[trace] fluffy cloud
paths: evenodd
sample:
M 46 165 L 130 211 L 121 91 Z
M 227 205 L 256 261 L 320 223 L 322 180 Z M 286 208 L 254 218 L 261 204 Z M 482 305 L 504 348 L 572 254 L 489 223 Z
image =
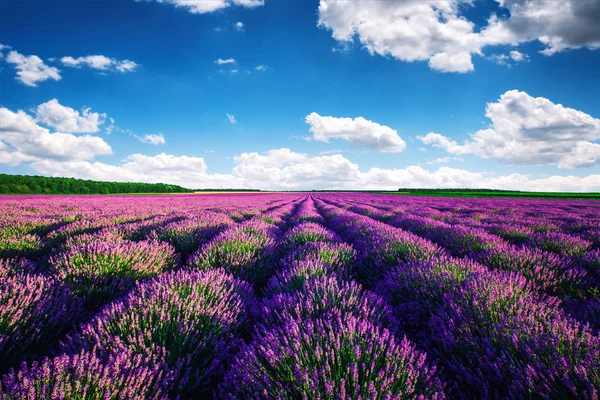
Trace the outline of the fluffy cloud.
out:
M 236 62 L 236 60 L 232 58 L 224 59 L 223 59 L 220 58 L 215 61 L 215 64 L 220 65 L 231 64 L 235 64 Z
M 593 49 L 600 49 L 600 2 L 596 0 L 495 0 L 510 12 L 510 17 L 503 19 L 494 16 L 490 18 L 488 26 L 482 33 L 483 44 L 502 44 L 511 43 L 515 44 L 535 40 L 542 42 L 546 47 L 543 53 L 549 55 L 568 49 L 586 48 Z
M 78 161 L 60 162 L 53 160 L 42 160 L 32 163 L 31 167 L 37 172 L 44 175 L 83 178 L 87 179 L 132 182 L 149 182 L 177 184 L 190 188 L 215 187 L 213 188 L 241 187 L 232 175 L 206 174 L 207 167 L 203 158 L 199 157 L 178 156 L 162 153 L 155 156 L 150 156 L 139 154 L 134 154 L 126 158 L 122 165 L 112 165 L 100 162 Z
M 42 160 L 30 164 L 38 173 L 46 175 L 75 177 L 89 179 L 172 183 L 191 188 L 248 188 L 294 190 L 327 189 L 380 189 L 395 190 L 401 187 L 426 188 L 486 188 L 549 191 L 600 191 L 600 175 L 592 175 L 585 177 L 563 176 L 535 179 L 519 174 L 497 177 L 491 177 L 484 173 L 445 167 L 430 171 L 420 166 L 411 166 L 400 169 L 389 169 L 373 168 L 362 172 L 358 166 L 339 154 L 314 157 L 283 148 L 261 153 L 243 153 L 235 158 L 236 165 L 230 174 L 209 174 L 203 158 L 169 155 L 164 153 L 154 156 L 135 154 L 129 157 L 120 165 L 111 165 L 99 162 Z
M 157 146 L 166 144 L 166 141 L 162 133 L 158 134 L 147 134 L 142 137 L 135 135 L 136 138 L 142 142 L 145 143 L 151 144 Z
M 211 182 L 211 179 L 218 179 L 218 176 L 210 177 L 206 174 L 206 164 L 203 158 L 198 157 L 176 156 L 163 153 L 154 156 L 148 156 L 140 154 L 134 154 L 126 158 L 122 165 L 112 165 L 99 162 L 80 161 L 60 162 L 53 160 L 43 160 L 32 163 L 32 168 L 39 173 L 54 176 L 65 176 L 78 178 L 130 182 L 163 182 L 182 185 L 192 188 Z
M 239 21 L 234 24 L 234 28 L 238 31 L 244 31 L 244 26 L 243 22 Z
M 358 38 L 360 44 L 372 54 L 392 57 L 407 62 L 428 60 L 431 68 L 444 72 L 467 72 L 474 69 L 470 54 L 480 53 L 480 39 L 478 34 L 474 32 L 474 24 L 458 14 L 460 0 L 440 0 L 398 1 L 377 0 L 365 1 L 321 0 L 318 10 L 319 16 L 318 25 L 331 30 L 333 38 L 343 43 L 347 44 Z
M 90 108 L 84 107 L 81 112 L 69 107 L 61 105 L 56 98 L 49 101 L 38 106 L 35 111 L 36 117 L 36 121 L 54 128 L 58 131 L 65 133 L 95 133 L 99 131 L 101 126 L 106 120 L 106 114 L 92 113 Z
M 267 65 L 262 64 L 257 66 L 256 65 L 255 70 L 258 71 L 262 72 L 267 71 L 268 67 Z
M 471 139 L 461 144 L 437 133 L 431 133 L 419 138 L 423 143 L 441 148 L 452 154 L 474 154 L 483 158 L 494 158 L 504 163 L 514 165 L 556 165 L 560 168 L 572 168 L 599 165 L 600 159 L 600 144 L 594 142 L 600 139 L 600 120 L 580 111 L 557 104 L 543 97 L 534 98 L 523 91 L 511 90 L 502 95 L 498 102 L 487 104 L 486 117 L 491 120 L 491 125 L 486 129 L 480 130 L 471 135 Z
M 37 83 L 51 79 L 57 81 L 61 79 L 60 71 L 57 68 L 48 66 L 42 59 L 35 55 L 25 56 L 13 50 L 8 53 L 6 60 L 9 63 L 14 64 L 17 71 L 17 80 L 30 87 L 37 87 Z
M 264 0 L 154 0 L 160 3 L 164 3 L 171 4 L 177 7 L 181 7 L 186 9 L 192 13 L 201 14 L 214 12 L 234 5 L 248 8 L 252 8 L 264 5 Z
M 6 144 L 0 139 L 0 164 L 5 164 L 11 166 L 15 166 L 20 164 L 23 162 L 37 161 L 37 158 L 32 156 L 26 155 Z M 0 136 L 2 132 L 0 129 Z
M 0 108 L 0 141 L 4 143 L 0 150 L 3 154 L 0 158 L 4 162 L 14 165 L 22 161 L 30 161 L 40 159 L 49 159 L 59 161 L 69 161 L 90 160 L 99 155 L 112 154 L 112 149 L 103 139 L 89 135 L 79 136 L 60 132 L 50 133 L 48 129 L 39 126 L 31 116 L 22 111 L 14 112 L 6 108 Z
M 287 165 L 305 162 L 311 158 L 307 154 L 297 153 L 287 148 L 281 148 L 270 150 L 262 154 L 256 152 L 248 153 L 243 153 L 240 155 L 235 157 L 235 161 L 241 166 L 261 167 L 268 168 L 279 168 Z
M 392 152 L 396 153 L 404 150 L 406 146 L 405 141 L 398 135 L 397 131 L 389 127 L 368 120 L 362 117 L 353 118 L 337 118 L 329 116 L 321 116 L 314 112 L 305 117 L 305 121 L 310 127 L 309 131 L 313 133 L 313 139 L 318 141 L 327 142 L 331 139 L 342 139 L 346 140 L 353 146 L 377 149 L 383 152 Z
M 520 62 L 525 60 L 529 57 L 528 56 L 516 50 L 514 50 L 510 52 L 509 55 L 512 60 L 516 62 Z
M 86 66 L 90 68 L 105 71 L 133 72 L 138 65 L 134 62 L 129 60 L 123 60 L 121 61 L 101 55 L 89 55 L 89 56 L 74 58 L 70 56 L 62 57 L 60 61 L 63 65 L 71 67 L 77 67 Z
M 496 0 L 500 7 L 505 8 L 510 16 L 503 18 L 493 15 L 487 20 L 487 25 L 478 31 L 473 23 L 460 13 L 466 7 L 478 7 L 480 3 L 469 0 L 371 0 L 367 1 L 321 0 L 318 9 L 318 26 L 331 30 L 333 38 L 346 49 L 356 38 L 369 53 L 392 57 L 405 62 L 428 61 L 430 68 L 443 72 L 455 72 L 462 73 L 474 70 L 472 55 L 481 55 L 483 47 L 498 45 L 517 45 L 521 43 L 538 40 L 545 45 L 544 54 L 549 55 L 568 49 L 585 48 L 600 49 L 600 2 L 596 0 Z M 505 56 L 515 61 L 522 61 L 517 53 Z

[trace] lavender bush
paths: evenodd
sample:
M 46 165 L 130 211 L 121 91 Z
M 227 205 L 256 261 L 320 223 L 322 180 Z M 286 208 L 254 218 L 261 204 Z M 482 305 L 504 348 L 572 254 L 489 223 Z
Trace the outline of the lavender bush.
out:
M 425 354 L 416 350 L 407 339 L 397 340 L 387 330 L 378 328 L 367 321 L 348 315 L 343 318 L 320 319 L 297 322 L 292 320 L 284 327 L 260 331 L 252 344 L 243 348 L 218 390 L 216 398 L 227 399 L 248 398 L 253 399 L 293 398 L 316 399 L 326 398 L 349 399 L 393 398 L 406 399 L 412 398 L 433 399 L 444 399 L 443 385 L 437 376 L 435 368 L 428 365 Z

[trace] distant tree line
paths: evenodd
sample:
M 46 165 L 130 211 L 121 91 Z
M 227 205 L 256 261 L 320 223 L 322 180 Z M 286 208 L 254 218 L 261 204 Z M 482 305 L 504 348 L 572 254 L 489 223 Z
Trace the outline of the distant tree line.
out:
M 261 190 L 259 189 L 237 189 L 233 188 L 221 189 L 216 189 L 218 188 L 213 189 L 207 188 L 209 189 L 194 189 L 193 192 L 261 192 Z
M 180 186 L 160 183 L 120 182 L 107 182 L 67 178 L 35 176 L 0 174 L 0 194 L 114 194 L 137 193 L 191 193 L 196 190 L 187 189 Z

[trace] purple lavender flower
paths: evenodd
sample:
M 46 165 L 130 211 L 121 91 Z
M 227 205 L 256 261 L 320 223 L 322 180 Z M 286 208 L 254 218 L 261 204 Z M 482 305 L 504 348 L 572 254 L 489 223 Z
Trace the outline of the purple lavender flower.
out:
M 595 276 L 597 281 L 600 282 L 600 249 L 591 251 L 584 255 L 579 261 L 582 267 L 586 268 L 589 272 Z
M 521 273 L 538 290 L 559 296 L 582 297 L 590 286 L 592 282 L 585 270 L 581 268 L 569 265 L 567 261 L 558 255 L 535 248 L 522 247 L 522 248 L 505 245 L 486 250 L 477 257 L 478 261 L 493 269 Z
M 584 255 L 591 247 L 592 243 L 578 237 L 558 232 L 545 232 L 541 233 L 537 233 L 531 240 L 530 246 L 535 246 L 543 250 L 559 254 L 565 256 L 579 257 Z
M 442 262 L 423 262 L 399 267 L 391 272 L 383 283 L 377 287 L 377 292 L 390 301 L 400 323 L 416 341 L 445 367 L 446 374 L 454 380 L 459 396 L 472 396 L 480 398 L 519 397 L 524 393 L 530 393 L 537 397 L 582 398 L 595 398 L 600 380 L 600 339 L 587 328 L 566 317 L 559 307 L 560 303 L 554 298 L 540 296 L 530 291 L 527 281 L 521 276 L 489 271 L 482 267 L 465 261 L 448 259 Z
M 71 327 L 72 323 L 80 316 L 82 309 L 80 302 L 60 283 L 50 277 L 13 271 L 0 277 L 0 356 L 2 360 L 0 370 L 9 367 L 13 364 L 32 355 L 43 351 Z
M 412 234 L 360 215 L 348 212 L 337 213 L 334 209 L 335 216 L 331 217 L 331 213 L 326 211 L 329 226 L 346 240 L 352 243 L 354 248 L 359 252 L 361 259 L 356 272 L 359 280 L 369 286 L 379 281 L 391 267 L 397 265 L 399 261 L 426 259 L 434 258 L 444 253 L 441 248 L 424 239 Z
M 127 352 L 112 355 L 106 363 L 92 353 L 86 352 L 72 355 L 62 355 L 52 359 L 45 359 L 40 362 L 35 362 L 30 366 L 23 364 L 19 370 L 11 372 L 3 377 L 0 382 L 0 398 L 8 400 L 45 399 L 49 400 L 60 399 L 112 399 L 151 400 L 168 399 L 167 392 L 170 376 L 159 368 L 147 366 L 140 355 L 132 355 Z
M 0 236 L 0 257 L 4 258 L 23 257 L 34 258 L 39 256 L 45 245 L 41 238 L 37 235 L 33 234 L 24 234 L 24 235 L 4 237 L 4 238 Z
M 259 284 L 265 281 L 272 273 L 277 255 L 273 228 L 277 228 L 264 222 L 260 224 L 253 221 L 233 228 L 224 232 L 209 242 L 190 257 L 187 264 L 193 268 L 205 269 L 214 268 L 223 268 L 237 277 L 246 281 Z
M 124 294 L 134 285 L 137 280 L 149 278 L 177 266 L 178 260 L 173 248 L 169 244 L 153 241 L 130 242 L 126 241 L 119 241 L 114 243 L 100 242 L 81 245 L 54 255 L 50 258 L 51 273 L 71 287 L 74 292 L 85 299 L 91 307 L 95 307 L 120 296 Z
M 235 363 L 226 375 L 216 394 L 218 399 L 256 399 L 295 398 L 312 399 L 335 398 L 344 400 L 357 399 L 407 399 L 411 398 L 432 399 L 445 399 L 444 386 L 436 375 L 435 367 L 428 366 L 425 354 L 416 350 L 407 339 L 397 341 L 388 330 L 379 328 L 365 320 L 347 315 L 342 318 L 338 316 L 327 319 L 320 319 L 298 322 L 291 320 L 286 326 L 257 332 L 254 341 L 242 349 Z
M 279 271 L 272 277 L 268 281 L 262 292 L 264 297 L 271 297 L 276 294 L 287 293 L 303 289 L 306 281 L 319 277 L 328 276 L 337 276 L 336 271 L 329 265 L 317 259 L 308 259 L 305 261 L 300 261 L 296 263 L 291 267 Z
M 301 290 L 294 291 L 277 295 L 263 301 L 255 307 L 254 312 L 259 322 L 264 326 L 284 326 L 289 319 L 302 320 L 315 319 L 333 312 L 344 314 L 350 314 L 367 320 L 376 325 L 385 327 L 390 330 L 396 330 L 395 322 L 390 309 L 380 297 L 369 291 L 365 291 L 361 286 L 352 281 L 342 281 L 333 277 L 324 276 L 306 280 Z
M 325 220 L 320 214 L 315 206 L 314 202 L 312 198 L 308 198 L 300 204 L 297 210 L 295 215 L 292 217 L 291 222 L 292 225 L 297 225 L 304 222 L 311 222 L 320 224 L 325 226 Z
M 0 279 L 22 273 L 33 273 L 37 272 L 38 268 L 36 263 L 30 260 L 24 258 L 10 259 L 0 259 Z
M 232 220 L 223 214 L 212 212 L 205 212 L 200 216 L 170 223 L 157 229 L 153 234 L 152 238 L 170 243 L 184 258 L 197 249 L 202 244 L 217 234 L 233 224 Z
M 112 229 L 108 228 L 104 228 L 96 232 L 90 233 L 84 233 L 72 236 L 67 238 L 64 243 L 58 248 L 54 250 L 59 251 L 65 251 L 75 247 L 78 247 L 94 243 L 108 242 L 109 243 L 121 243 L 124 241 L 120 235 Z
M 563 307 L 568 313 L 570 315 L 583 323 L 589 323 L 594 330 L 596 334 L 600 334 L 600 297 L 597 295 L 594 297 L 583 299 L 569 299 L 565 300 Z
M 310 242 L 289 251 L 282 259 L 281 263 L 284 269 L 292 268 L 298 265 L 302 262 L 315 261 L 319 261 L 328 266 L 337 273 L 347 278 L 351 276 L 357 257 L 356 252 L 350 245 L 343 243 Z
M 307 243 L 319 242 L 328 243 L 340 242 L 340 238 L 336 234 L 319 224 L 311 222 L 305 222 L 296 226 L 284 234 L 282 241 L 282 246 L 286 249 L 291 250 Z
M 177 390 L 188 393 L 202 390 L 202 386 L 212 377 L 220 372 L 231 353 L 241 344 L 240 335 L 248 323 L 247 305 L 253 300 L 253 292 L 250 286 L 219 269 L 204 271 L 179 271 L 159 276 L 155 280 L 138 285 L 129 296 L 104 308 L 92 321 L 83 325 L 63 346 L 64 351 L 73 352 L 82 349 L 91 350 L 95 348 L 102 354 L 117 354 L 125 349 L 150 358 L 163 360 L 171 371 L 177 372 Z
M 64 242 L 67 238 L 75 235 L 94 232 L 111 224 L 110 221 L 104 218 L 92 218 L 78 219 L 49 233 L 46 237 L 53 243 L 55 244 Z
M 534 234 L 534 230 L 529 227 L 518 224 L 510 223 L 512 224 L 497 224 L 484 228 L 491 233 L 496 235 L 504 239 L 513 244 L 521 244 L 526 241 L 530 239 Z

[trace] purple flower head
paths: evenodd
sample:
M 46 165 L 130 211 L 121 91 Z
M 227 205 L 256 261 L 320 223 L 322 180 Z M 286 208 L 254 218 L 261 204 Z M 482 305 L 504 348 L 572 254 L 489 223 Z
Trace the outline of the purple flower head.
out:
M 311 222 L 320 224 L 325 226 L 325 221 L 316 208 L 313 199 L 308 198 L 300 204 L 297 210 L 295 215 L 291 219 L 291 225 L 297 225 L 304 222 Z
M 290 230 L 283 236 L 282 243 L 285 249 L 291 250 L 308 243 L 320 242 L 327 243 L 334 243 L 340 241 L 339 237 L 334 233 L 321 225 L 313 222 L 305 222 L 296 226 Z
M 174 246 L 175 250 L 181 254 L 184 258 L 197 249 L 202 244 L 217 234 L 233 224 L 232 220 L 224 214 L 212 212 L 205 212 L 200 216 L 170 223 L 159 228 L 150 236 L 154 239 L 167 242 Z
M 189 267 L 202 269 L 223 268 L 237 277 L 246 281 L 259 284 L 265 281 L 271 274 L 277 257 L 276 250 L 276 241 L 273 237 L 274 233 L 273 228 L 280 230 L 276 227 L 263 222 L 259 223 L 253 221 L 233 228 L 226 231 L 216 237 L 192 255 L 188 261 Z
M 407 339 L 397 340 L 388 330 L 379 328 L 365 320 L 350 315 L 338 316 L 299 322 L 291 320 L 286 326 L 258 332 L 253 342 L 243 348 L 217 390 L 216 397 L 220 399 L 238 399 L 243 398 L 262 399 L 287 398 L 312 399 L 334 398 L 343 400 L 358 399 L 387 399 L 404 398 L 445 399 L 444 386 L 436 375 L 435 367 L 428 365 L 425 354 L 416 350 Z
M 586 254 L 580 259 L 580 263 L 582 267 L 586 268 L 591 273 L 595 276 L 597 281 L 600 282 L 600 249 L 591 251 Z
M 70 237 L 84 233 L 89 233 L 97 231 L 104 227 L 111 225 L 111 223 L 108 219 L 102 218 L 97 218 L 89 217 L 91 218 L 78 219 L 49 233 L 46 237 L 53 243 L 61 243 Z
M 513 223 L 508 224 L 495 224 L 490 226 L 486 228 L 489 232 L 498 236 L 504 239 L 513 244 L 521 244 L 526 241 L 530 239 L 534 234 L 534 230 L 527 226 L 522 225 Z
M 544 232 L 535 234 L 529 244 L 538 248 L 565 256 L 579 257 L 584 255 L 591 247 L 592 243 L 578 237 L 558 232 Z
M 138 285 L 129 296 L 106 307 L 91 321 L 83 325 L 63 346 L 64 350 L 71 352 L 83 349 L 91 350 L 95 348 L 103 355 L 117 354 L 125 349 L 148 358 L 161 360 L 178 375 L 180 390 L 185 392 L 197 390 L 213 376 L 219 373 L 228 357 L 240 344 L 240 336 L 248 322 L 247 305 L 254 300 L 252 288 L 246 283 L 219 269 L 204 271 L 180 271 L 164 274 L 151 281 Z
M 287 293 L 303 289 L 306 282 L 312 279 L 325 276 L 337 276 L 336 271 L 329 265 L 317 259 L 307 259 L 309 260 L 296 262 L 292 267 L 278 271 L 274 276 L 270 278 L 263 290 L 263 296 L 268 297 L 282 293 Z
M 0 279 L 22 273 L 37 273 L 38 267 L 36 263 L 30 260 L 23 258 L 19 258 L 15 259 L 0 259 Z
M 138 355 L 132 355 L 126 352 L 111 356 L 108 361 L 104 362 L 92 353 L 87 352 L 71 355 L 64 355 L 34 363 L 30 367 L 25 364 L 17 371 L 12 371 L 0 380 L 0 398 L 9 400 L 42 399 L 52 400 L 57 399 L 111 399 L 151 400 L 168 399 L 167 392 L 170 376 L 160 369 L 145 365 L 143 358 Z
M 517 247 L 505 245 L 486 250 L 477 257 L 479 262 L 493 269 L 520 273 L 532 284 L 535 289 L 553 295 L 561 296 L 582 297 L 592 283 L 585 270 L 579 267 L 570 266 L 563 258 L 556 254 L 529 247 Z
M 431 316 L 442 304 L 444 294 L 453 288 L 459 286 L 467 279 L 476 273 L 487 273 L 486 269 L 482 266 L 470 261 L 445 257 L 432 260 L 403 263 L 392 269 L 386 276 L 375 288 L 375 292 L 381 295 L 393 307 L 400 321 L 400 325 L 409 331 L 420 332 Z
M 284 269 L 292 268 L 298 265 L 302 262 L 314 261 L 318 261 L 328 266 L 337 273 L 347 278 L 351 277 L 352 268 L 354 268 L 357 256 L 352 246 L 344 243 L 310 242 L 297 247 L 289 252 L 282 258 L 281 263 Z
M 109 228 L 105 228 L 93 233 L 84 233 L 72 236 L 67 238 L 64 244 L 55 250 L 62 251 L 70 250 L 75 247 L 83 246 L 94 243 L 100 243 L 104 242 L 113 243 L 122 243 L 123 241 L 122 237 L 114 230 Z
M 50 259 L 51 271 L 56 277 L 70 286 L 74 292 L 85 299 L 92 308 L 125 294 L 139 280 L 149 278 L 174 267 L 179 263 L 173 248 L 169 244 L 153 241 L 143 241 L 137 242 L 119 241 L 114 243 L 100 242 L 81 245 L 54 255 Z
M 596 296 L 585 299 L 569 299 L 565 300 L 563 308 L 567 311 L 569 315 L 580 321 L 584 324 L 588 322 L 598 336 L 600 332 L 600 296 Z
M 44 249 L 45 244 L 39 236 L 34 234 L 25 234 L 23 235 L 6 237 L 4 238 L 0 237 L 0 257 L 5 258 L 21 257 L 34 258 L 38 257 Z
M 306 281 L 301 290 L 294 291 L 277 295 L 265 300 L 256 306 L 254 312 L 259 322 L 264 326 L 284 326 L 289 319 L 300 320 L 312 320 L 330 313 L 350 314 L 370 321 L 374 324 L 392 330 L 396 329 L 395 322 L 390 309 L 380 297 L 369 291 L 365 291 L 361 286 L 352 281 L 342 281 L 333 277 L 324 276 L 314 278 Z
M 565 317 L 556 298 L 540 296 L 530 290 L 525 277 L 499 272 L 491 272 L 480 266 L 461 260 L 450 260 L 401 266 L 391 272 L 383 283 L 375 289 L 392 304 L 397 317 L 413 338 L 445 367 L 446 374 L 455 381 L 460 396 L 491 397 L 519 397 L 518 393 L 533 393 L 542 397 L 557 393 L 565 397 L 589 397 L 585 394 L 595 393 L 599 378 L 600 341 L 586 328 Z
M 44 350 L 71 327 L 80 315 L 82 310 L 81 304 L 65 286 L 50 277 L 19 272 L 14 272 L 0 277 L 0 357 L 2 361 L 2 369 Z

